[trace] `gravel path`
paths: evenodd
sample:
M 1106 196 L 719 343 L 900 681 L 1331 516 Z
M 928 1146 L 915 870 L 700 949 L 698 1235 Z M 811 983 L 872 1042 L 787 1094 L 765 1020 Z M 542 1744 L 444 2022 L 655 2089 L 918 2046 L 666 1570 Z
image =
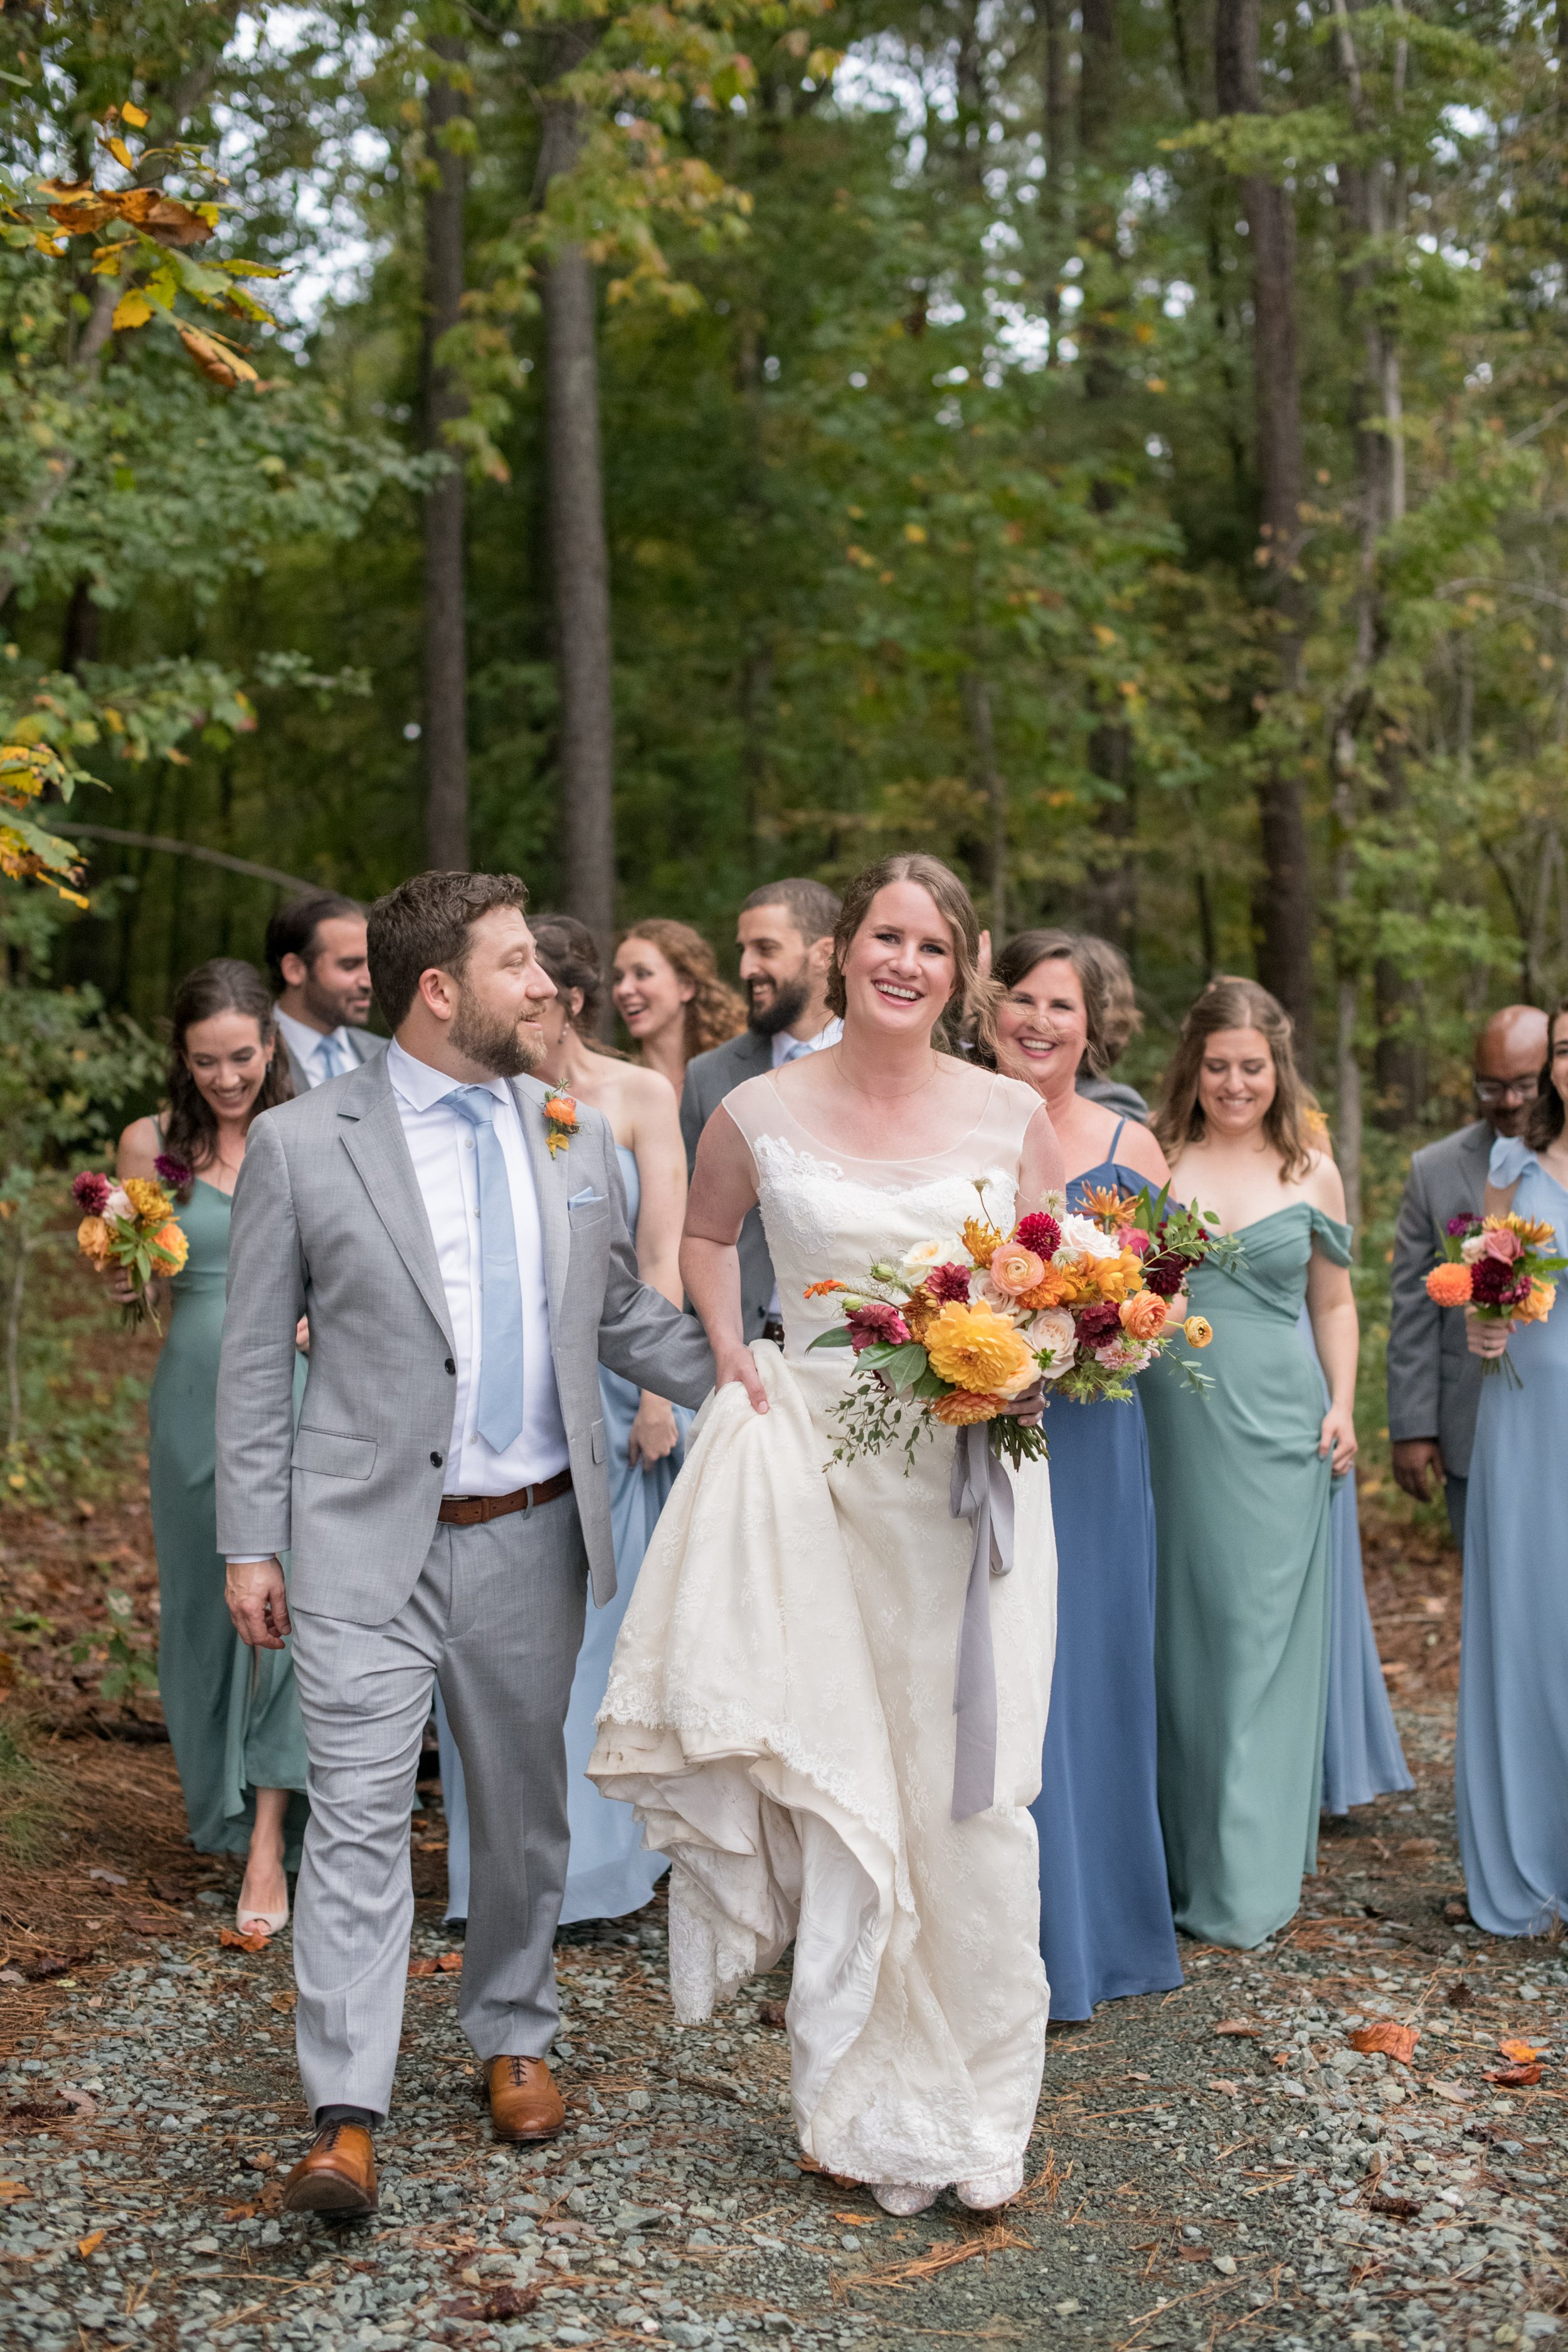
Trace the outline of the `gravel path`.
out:
M 1186 1990 L 1105 2007 L 1089 2025 L 1053 2032 L 1026 2196 L 989 2228 L 948 2200 L 910 2222 L 883 2217 L 864 2191 L 800 2170 L 787 2120 L 782 1976 L 755 1986 L 710 2026 L 681 2029 L 668 2011 L 659 1906 L 624 1933 L 560 1945 L 568 2133 L 544 2152 L 495 2148 L 455 2017 L 456 1964 L 439 1927 L 440 1815 L 434 1806 L 414 1826 L 419 1916 L 395 2117 L 381 2137 L 382 2209 L 372 2223 L 337 2226 L 279 2216 L 279 2178 L 305 2139 L 293 2063 L 288 1937 L 255 1955 L 221 1944 L 234 1878 L 182 1853 L 167 1748 L 61 1741 L 51 1753 L 58 1820 L 48 1857 L 0 1884 L 0 2343 L 49 2352 L 94 2344 L 364 2347 L 788 2344 L 801 2348 L 955 2342 L 1106 2347 L 1522 2345 L 1568 2335 L 1562 2225 L 1568 1972 L 1559 1943 L 1498 1944 L 1463 1920 L 1451 1815 L 1451 1675 L 1437 1675 L 1401 1718 L 1419 1788 L 1331 1829 L 1300 1919 L 1258 1954 L 1185 1948 Z M 1352 2049 L 1350 2034 L 1382 2019 L 1419 2029 L 1411 2063 Z M 1433 1556 L 1425 1598 L 1401 1590 L 1402 1624 L 1442 1619 L 1451 1570 Z M 1512 2040 L 1543 2051 L 1538 2083 L 1498 2083 Z

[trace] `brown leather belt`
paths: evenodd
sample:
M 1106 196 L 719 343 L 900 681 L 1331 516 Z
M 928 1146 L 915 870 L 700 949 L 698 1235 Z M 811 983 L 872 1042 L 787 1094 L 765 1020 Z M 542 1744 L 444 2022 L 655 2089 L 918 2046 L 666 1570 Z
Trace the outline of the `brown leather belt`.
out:
M 542 1506 L 570 1490 L 574 1482 L 569 1466 L 550 1479 L 497 1496 L 446 1496 L 441 1503 L 438 1515 L 440 1522 L 466 1527 L 485 1524 L 500 1517 Z

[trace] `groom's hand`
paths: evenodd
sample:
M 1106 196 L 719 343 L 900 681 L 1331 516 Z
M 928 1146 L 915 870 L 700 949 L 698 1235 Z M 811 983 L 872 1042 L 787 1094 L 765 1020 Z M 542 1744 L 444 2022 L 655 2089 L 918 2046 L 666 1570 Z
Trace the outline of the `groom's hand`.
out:
M 226 1564 L 226 1597 L 233 1623 L 241 1640 L 251 1648 L 281 1649 L 291 1629 L 282 1570 L 277 1557 L 263 1560 Z

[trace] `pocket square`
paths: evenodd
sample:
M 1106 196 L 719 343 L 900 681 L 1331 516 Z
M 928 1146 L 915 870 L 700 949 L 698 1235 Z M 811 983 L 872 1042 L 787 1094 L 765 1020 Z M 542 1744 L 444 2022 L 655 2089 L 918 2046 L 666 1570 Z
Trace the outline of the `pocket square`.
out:
M 592 1205 L 605 1205 L 605 1196 L 598 1195 L 590 1185 L 569 1198 L 566 1204 L 568 1211 Z

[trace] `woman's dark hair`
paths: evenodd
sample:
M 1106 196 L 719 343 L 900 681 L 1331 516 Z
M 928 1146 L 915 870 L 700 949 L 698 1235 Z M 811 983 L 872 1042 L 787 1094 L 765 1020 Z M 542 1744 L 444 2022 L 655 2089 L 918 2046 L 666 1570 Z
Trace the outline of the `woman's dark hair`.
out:
M 1548 1014 L 1548 1052 L 1540 1075 L 1537 1097 L 1529 1108 L 1522 1137 L 1531 1150 L 1545 1150 L 1563 1133 L 1565 1117 L 1563 1101 L 1552 1082 L 1552 1068 L 1555 1028 L 1559 1021 L 1568 1017 L 1568 998 L 1560 999 Z
M 1027 929 L 1008 941 L 994 962 L 992 976 L 1003 994 L 1020 985 L 1039 963 L 1047 961 L 1067 961 L 1079 979 L 1086 1013 L 1086 1043 L 1082 1059 L 1091 1076 L 1101 1076 L 1114 1057 L 1108 1040 L 1109 992 L 1105 966 L 1095 951 L 1102 943 L 1059 929 Z
M 251 964 L 221 957 L 193 969 L 178 984 L 172 1007 L 172 1048 L 166 1078 L 167 1110 L 161 1121 L 164 1155 L 195 1173 L 212 1163 L 216 1152 L 217 1128 L 215 1115 L 197 1087 L 185 1057 L 185 1042 L 192 1026 L 227 1012 L 256 1019 L 262 1048 L 277 1044 L 277 1024 L 270 993 Z M 287 1053 L 275 1050 L 252 1108 L 251 1117 L 292 1097 L 294 1090 Z M 187 1199 L 190 1187 L 183 1186 L 175 1197 Z
M 1307 1172 L 1315 1150 L 1328 1147 L 1316 1105 L 1300 1076 L 1294 1053 L 1292 1022 L 1276 998 L 1258 983 L 1246 977 L 1218 975 L 1208 982 L 1184 1018 L 1174 1055 L 1164 1074 L 1163 1098 L 1152 1122 L 1152 1133 L 1173 1165 L 1184 1144 L 1203 1138 L 1206 1123 L 1199 1098 L 1199 1080 L 1208 1039 L 1220 1032 L 1251 1029 L 1260 1032 L 1268 1045 L 1276 1077 L 1276 1091 L 1263 1122 L 1266 1139 L 1278 1154 L 1286 1181 L 1294 1181 Z
M 537 958 L 563 997 L 571 992 L 580 992 L 583 1003 L 575 1013 L 567 1013 L 569 1023 L 594 1053 L 621 1061 L 628 1058 L 616 1045 L 605 1043 L 598 1034 L 604 992 L 603 971 L 595 938 L 584 923 L 568 915 L 544 914 L 531 923 Z

